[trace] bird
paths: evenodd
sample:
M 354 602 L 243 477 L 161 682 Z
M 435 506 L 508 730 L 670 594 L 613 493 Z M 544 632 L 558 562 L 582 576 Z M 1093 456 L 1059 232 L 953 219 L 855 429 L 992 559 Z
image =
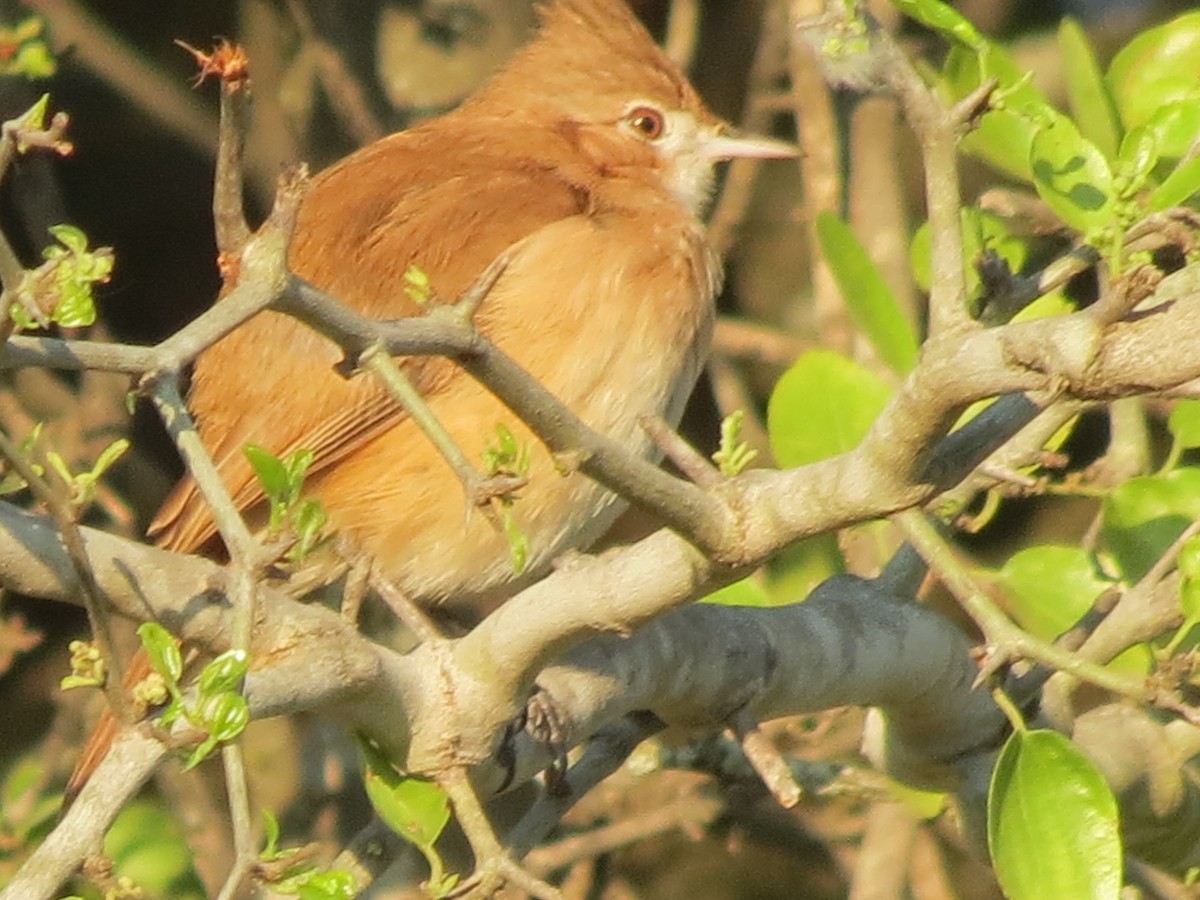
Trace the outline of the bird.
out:
M 550 0 L 538 8 L 539 25 L 531 41 L 459 108 L 370 144 L 316 175 L 300 207 L 288 259 L 292 271 L 367 317 L 390 320 L 424 314 L 430 302 L 411 297 L 405 274 L 419 271 L 435 304 L 460 298 L 502 252 L 508 262 L 475 313 L 475 326 L 595 430 L 651 460 L 660 455 L 638 422 L 647 415 L 677 424 L 707 358 L 722 270 L 702 225 L 719 161 L 740 157 L 781 158 L 797 155 L 790 143 L 737 134 L 706 107 L 694 88 L 622 0 Z M 615 494 L 579 473 L 563 474 L 552 455 L 512 412 L 447 358 L 427 357 L 400 360 L 437 419 L 469 459 L 479 461 L 501 425 L 531 449 L 528 470 L 511 511 L 529 546 L 524 571 L 516 572 L 505 535 L 483 516 L 464 516 L 464 494 L 456 476 L 415 423 L 369 374 L 339 375 L 340 349 L 302 323 L 270 309 L 260 313 L 203 352 L 197 360 L 187 401 L 200 434 L 239 509 L 261 518 L 265 493 L 242 449 L 253 442 L 281 457 L 303 448 L 313 453 L 303 492 L 323 504 L 331 527 L 417 605 L 434 610 L 485 610 L 546 570 L 557 556 L 594 545 L 626 505 Z M 164 548 L 192 553 L 214 541 L 215 523 L 194 482 L 185 475 L 148 530 Z M 103 734 L 89 744 L 70 784 L 75 791 L 107 750 Z

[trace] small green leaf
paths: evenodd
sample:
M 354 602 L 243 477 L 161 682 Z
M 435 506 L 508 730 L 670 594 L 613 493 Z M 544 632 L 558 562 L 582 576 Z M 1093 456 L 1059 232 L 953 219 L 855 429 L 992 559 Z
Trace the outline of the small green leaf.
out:
M 1195 105 L 1198 92 L 1195 72 L 1200 71 L 1200 13 L 1190 12 L 1154 28 L 1142 32 L 1117 53 L 1110 64 L 1106 78 L 1125 128 L 1129 129 L 1150 122 L 1161 109 L 1173 104 Z M 1161 155 L 1168 158 L 1182 158 L 1196 132 L 1185 127 L 1171 130 L 1160 136 L 1159 145 Z
M 1114 185 L 1122 197 L 1134 197 L 1144 189 L 1159 159 L 1157 135 L 1150 127 L 1138 126 L 1127 133 L 1121 144 L 1114 176 Z
M 210 756 L 214 751 L 218 744 L 218 740 L 214 737 L 210 735 L 193 749 L 183 764 L 182 769 L 185 772 L 190 771 Z
M 292 526 L 297 538 L 296 542 L 286 554 L 286 558 L 292 561 L 301 561 L 320 543 L 327 520 L 327 515 L 322 503 L 315 499 L 307 499 L 300 504 L 292 518 Z
M 1182 467 L 1163 473 L 1132 478 L 1114 488 L 1104 499 L 1104 541 L 1125 580 L 1135 582 L 1145 575 L 1190 522 L 1200 518 L 1200 468 Z
M 916 364 L 919 342 L 912 325 L 901 309 L 892 291 L 851 228 L 833 213 L 827 211 L 819 213 L 816 223 L 817 234 L 824 255 L 838 284 L 841 295 L 856 325 L 867 337 L 882 361 L 898 374 L 905 375 Z
M 956 44 L 948 54 L 941 73 L 941 88 L 948 101 L 954 102 L 964 98 L 990 79 L 996 79 L 1000 87 L 993 96 L 991 106 L 971 132 L 965 135 L 960 145 L 963 150 L 984 160 L 1000 171 L 1025 182 L 1031 182 L 1030 150 L 1040 110 L 1053 110 L 1046 99 L 1033 85 L 1026 72 L 1001 47 L 989 45 L 986 53 L 977 53 Z
M 361 893 L 351 872 L 340 869 L 317 871 L 298 886 L 296 892 L 299 900 L 352 900 Z
M 1006 896 L 1012 900 L 1118 900 L 1122 883 L 1122 853 L 1117 807 L 1112 791 L 1090 761 L 1066 738 L 1054 731 L 1015 732 L 1003 748 L 993 773 L 988 802 L 988 843 L 995 871 Z
M 312 450 L 304 449 L 298 449 L 282 461 L 285 469 L 288 488 L 287 497 L 289 504 L 295 500 L 302 486 L 308 470 L 315 458 L 315 454 Z
M 1103 591 L 1113 587 L 1113 582 L 1101 577 L 1091 556 L 1081 546 L 1045 544 L 1026 548 L 1011 556 L 998 573 L 999 584 L 1005 589 L 1009 612 L 1022 628 L 1039 638 L 1052 641 L 1077 624 Z M 1144 676 L 1151 668 L 1151 652 L 1145 644 L 1138 644 L 1125 651 L 1111 664 L 1116 670 Z
M 762 584 L 760 579 L 754 576 L 749 576 L 725 586 L 705 596 L 700 602 L 731 606 L 767 607 L 775 605 L 766 589 Z
M 428 274 L 422 269 L 412 263 L 403 274 L 406 294 L 417 304 L 424 304 L 428 302 L 432 295 L 431 283 Z
M 56 224 L 48 227 L 49 233 L 64 246 L 69 253 L 80 255 L 87 253 L 88 239 L 86 233 L 76 226 L 65 224 Z M 49 247 L 46 252 L 57 256 L 63 254 L 59 248 Z
M 1168 417 L 1167 424 L 1168 429 L 1182 449 L 1200 447 L 1200 400 L 1183 399 L 1177 402 Z
M 529 545 L 528 537 L 520 527 L 510 509 L 506 507 L 502 512 L 503 526 L 509 550 L 510 564 L 514 574 L 520 574 L 524 571 L 528 561 Z
M 1154 134 L 1160 158 L 1172 160 L 1181 159 L 1191 155 L 1190 150 L 1197 137 L 1200 137 L 1200 88 L 1196 88 L 1185 99 L 1165 104 L 1157 109 L 1144 126 Z
M 1013 234 L 1002 217 L 969 205 L 961 210 L 963 259 L 967 285 L 969 307 L 973 310 L 978 309 L 983 287 L 977 266 L 987 252 L 993 253 L 1006 263 L 1010 272 L 1021 273 L 1028 256 L 1028 243 Z M 917 230 L 910 245 L 909 256 L 914 278 L 922 290 L 929 291 L 931 279 L 931 239 L 928 222 L 924 222 Z
M 265 861 L 273 861 L 279 858 L 278 844 L 281 832 L 278 820 L 269 810 L 263 809 L 262 814 L 264 825 L 264 833 L 265 845 L 258 857 Z
M 235 691 L 239 688 L 248 668 L 248 656 L 244 650 L 232 649 L 221 654 L 206 665 L 201 672 L 199 678 L 199 691 L 202 697 L 210 697 L 222 692 Z
M 177 684 L 183 672 L 182 658 L 177 641 L 164 627 L 155 622 L 147 622 L 139 626 L 137 630 L 142 645 L 154 670 L 172 684 Z
M 741 426 L 744 416 L 744 411 L 739 409 L 732 412 L 722 420 L 720 427 L 720 441 L 718 450 L 711 457 L 725 477 L 734 477 L 744 470 L 758 455 L 757 451 L 749 447 L 741 438 Z
M 24 19 L 12 28 L 0 28 L 0 43 L 7 51 L 0 59 L 0 75 L 12 76 L 18 75 L 31 80 L 49 78 L 56 73 L 56 61 L 47 44 L 44 34 L 45 27 L 42 19 L 36 15 Z M 34 127 L 41 128 L 40 122 Z
M 902 13 L 951 39 L 976 52 L 984 53 L 989 45 L 971 22 L 955 10 L 939 0 L 895 0 L 895 4 Z
M 289 493 L 290 482 L 287 468 L 277 456 L 259 445 L 247 444 L 243 448 L 243 452 L 247 458 L 263 488 L 265 494 L 270 501 L 280 504 L 284 503 Z
M 1095 145 L 1110 160 L 1116 155 L 1121 137 L 1121 128 L 1115 105 L 1087 34 L 1075 19 L 1068 17 L 1061 21 L 1058 32 L 1058 42 L 1071 110 L 1082 134 Z
M 1037 193 L 1065 223 L 1084 234 L 1088 234 L 1113 224 L 1115 194 L 1112 174 L 1106 159 L 1093 144 L 1082 137 L 1071 120 L 1065 116 L 1055 114 L 1045 117 L 1035 132 L 1031 149 L 1031 168 Z
M 361 736 L 358 741 L 364 764 L 364 782 L 368 796 L 376 812 L 397 834 L 424 850 L 431 850 L 450 818 L 450 806 L 445 792 L 432 781 L 401 775 L 379 749 Z
M 250 720 L 248 706 L 244 698 L 238 693 L 228 691 L 203 700 L 200 707 L 200 716 L 211 737 L 218 742 L 226 742 L 234 739 L 242 733 Z
M 768 430 L 773 453 L 780 466 L 798 466 L 830 457 L 854 448 L 861 441 L 891 395 L 891 389 L 876 376 L 856 363 L 831 351 L 818 350 L 803 354 L 776 384 L 768 405 Z
M 1148 202 L 1148 209 L 1154 213 L 1179 206 L 1192 199 L 1200 190 L 1200 157 L 1193 157 L 1184 161 L 1171 171 L 1158 187 L 1151 192 Z

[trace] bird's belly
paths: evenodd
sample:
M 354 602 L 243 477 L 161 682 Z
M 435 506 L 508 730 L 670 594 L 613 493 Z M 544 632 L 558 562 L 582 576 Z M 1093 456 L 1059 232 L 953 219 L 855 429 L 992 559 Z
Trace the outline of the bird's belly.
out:
M 469 378 L 462 378 L 430 400 L 431 408 L 472 463 L 480 470 L 487 445 L 494 444 L 497 424 L 507 427 L 532 452 L 528 480 L 507 510 L 529 545 L 522 573 L 516 572 L 508 538 L 478 509 L 471 510 L 456 475 L 412 421 L 407 419 L 354 453 L 353 465 L 338 465 L 318 474 L 308 488 L 325 503 L 332 525 L 372 558 L 375 567 L 423 605 L 440 605 L 476 613 L 491 606 L 539 575 L 564 551 L 589 547 L 606 532 L 627 504 L 580 472 L 564 471 L 569 461 L 557 461 L 508 408 Z M 590 426 L 641 456 L 658 457 L 637 421 L 644 415 L 665 416 L 674 425 L 694 384 L 706 340 L 707 320 L 679 324 L 698 333 L 695 339 L 676 342 L 675 358 L 663 358 L 663 343 L 649 335 L 627 333 L 600 349 L 592 338 L 563 348 L 553 371 L 535 371 L 535 375 Z

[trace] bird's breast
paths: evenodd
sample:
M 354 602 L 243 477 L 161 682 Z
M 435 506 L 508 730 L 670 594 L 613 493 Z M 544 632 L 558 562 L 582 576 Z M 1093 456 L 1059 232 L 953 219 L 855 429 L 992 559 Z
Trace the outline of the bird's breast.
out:
M 697 223 L 683 215 L 670 219 L 632 215 L 599 217 L 576 215 L 547 225 L 513 246 L 508 266 L 479 310 L 477 324 L 492 340 L 590 426 L 643 456 L 656 455 L 637 422 L 642 415 L 661 415 L 675 425 L 707 355 L 719 269 Z M 463 491 L 426 439 L 407 419 L 358 455 L 379 461 L 374 474 L 364 466 L 332 468 L 319 487 L 343 515 L 337 525 L 352 533 L 385 571 L 422 602 L 474 603 L 518 587 L 506 539 L 478 513 L 467 517 Z M 429 399 L 431 408 L 469 459 L 480 464 L 501 423 L 532 447 L 528 480 L 509 510 L 530 544 L 526 576 L 538 573 L 562 551 L 589 546 L 605 532 L 625 505 L 581 473 L 564 473 L 549 452 L 502 403 L 473 380 L 462 378 Z M 369 513 L 383 504 L 391 508 L 388 517 Z

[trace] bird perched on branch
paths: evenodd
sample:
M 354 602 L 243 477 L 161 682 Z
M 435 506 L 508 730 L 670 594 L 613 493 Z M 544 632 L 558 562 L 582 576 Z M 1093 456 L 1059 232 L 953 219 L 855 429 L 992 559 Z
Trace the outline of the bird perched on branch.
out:
M 704 105 L 689 82 L 620 0 L 554 0 L 540 9 L 541 26 L 532 41 L 460 109 L 361 149 L 315 178 L 301 208 L 288 258 L 293 271 L 365 315 L 383 320 L 423 314 L 426 305 L 411 299 L 411 272 L 424 273 L 433 303 L 457 300 L 502 251 L 509 262 L 476 313 L 475 325 L 590 426 L 648 457 L 654 452 L 637 419 L 650 413 L 676 424 L 706 358 L 721 270 L 700 222 L 720 159 L 794 156 L 792 147 L 772 141 L 736 137 Z M 315 453 L 304 491 L 322 502 L 332 525 L 386 577 L 421 605 L 479 609 L 543 572 L 556 554 L 590 545 L 604 533 L 624 506 L 613 494 L 579 473 L 565 474 L 517 417 L 447 358 L 409 358 L 403 365 L 441 424 L 469 459 L 479 462 L 501 423 L 532 449 L 527 478 L 511 511 L 530 548 L 523 575 L 515 574 L 506 537 L 482 516 L 464 517 L 464 494 L 457 477 L 415 423 L 369 374 L 339 375 L 340 349 L 295 319 L 270 311 L 260 314 L 204 352 L 197 361 L 189 402 L 204 440 L 239 508 L 260 519 L 264 493 L 242 450 L 250 442 L 283 456 L 302 447 Z M 214 538 L 214 520 L 192 481 L 186 478 L 165 503 L 151 529 L 162 546 L 190 553 Z

